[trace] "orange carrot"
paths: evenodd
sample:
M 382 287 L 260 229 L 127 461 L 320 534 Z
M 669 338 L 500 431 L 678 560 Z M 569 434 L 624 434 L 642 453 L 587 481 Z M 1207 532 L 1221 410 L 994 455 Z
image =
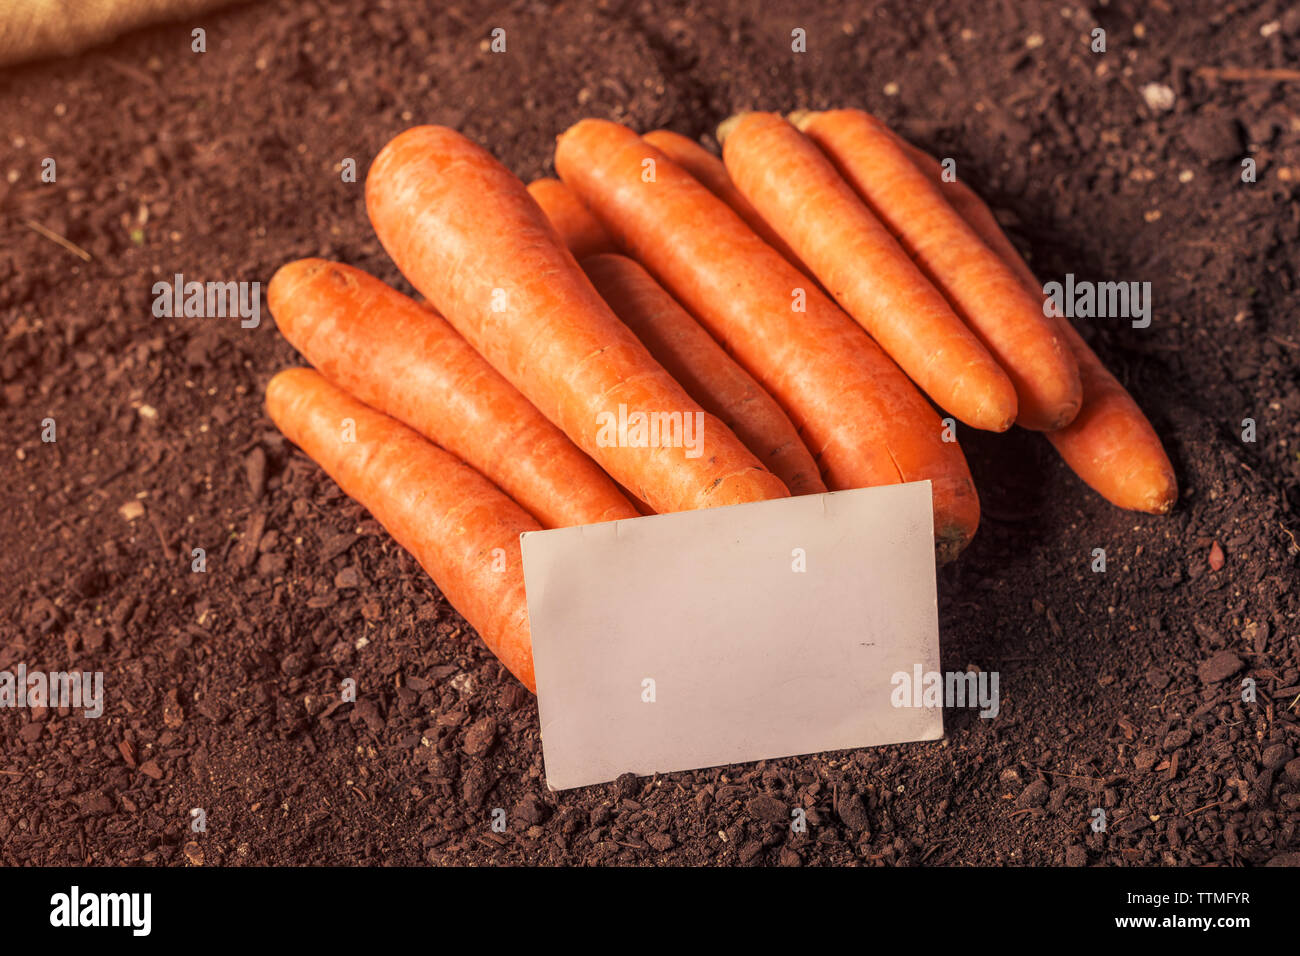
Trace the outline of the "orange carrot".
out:
M 858 321 L 924 392 L 959 420 L 977 428 L 1004 432 L 1016 418 L 1017 398 L 1012 381 L 880 221 L 865 206 L 817 147 L 778 114 L 744 113 L 730 121 L 724 147 L 726 165 L 739 189 L 786 239 L 845 310 Z
M 543 178 L 534 181 L 527 186 L 528 192 L 543 210 L 577 260 L 592 255 L 618 251 L 613 240 L 600 224 L 562 182 L 550 178 Z
M 305 259 L 283 266 L 271 280 L 266 295 L 280 332 L 328 379 L 367 404 L 402 421 L 483 473 L 549 529 L 638 516 L 612 480 L 463 340 L 442 317 L 357 268 L 318 259 Z
M 1065 318 L 1056 317 L 1060 330 L 1071 348 L 1081 371 L 1083 394 L 1081 409 L 1071 425 L 1045 434 L 1071 469 L 1111 503 L 1123 508 L 1157 514 L 1169 512 L 1177 500 L 1178 492 L 1174 469 L 1153 427 L 1130 395 Z M 957 212 L 1016 275 L 1028 293 L 1042 302 L 1042 286 L 981 198 L 961 181 L 943 182 L 939 161 L 913 145 L 898 140 L 915 164 L 937 183 Z
M 814 461 L 791 421 L 776 401 L 637 263 L 621 255 L 607 254 L 584 258 L 580 264 L 597 290 L 655 357 L 703 408 L 723 421 L 769 469 L 783 481 L 793 496 L 826 492 Z
M 560 136 L 555 161 L 561 178 L 616 237 L 714 335 L 787 411 L 821 466 L 828 488 L 841 489 L 928 479 L 933 482 L 937 550 L 941 561 L 955 556 L 973 535 L 978 522 L 978 500 L 963 456 L 956 442 L 945 442 L 940 419 L 924 398 L 861 328 L 743 222 L 731 209 L 669 158 L 628 129 L 607 121 L 583 120 Z M 653 182 L 641 178 L 644 159 L 656 160 Z
M 644 134 L 643 138 L 662 152 L 704 185 L 743 219 L 750 228 L 798 268 L 811 276 L 811 272 L 781 236 L 734 184 L 722 160 L 693 140 L 669 130 L 661 129 Z
M 1070 425 L 1045 435 L 1065 461 L 1087 484 L 1112 503 L 1123 508 L 1157 514 L 1170 512 L 1179 495 L 1173 467 L 1153 427 L 1123 385 L 1107 370 L 1096 355 L 1064 318 L 1057 319 L 1080 367 L 1083 385 L 1083 407 Z
M 705 410 L 719 418 L 786 486 L 793 496 L 826 491 L 813 459 L 783 410 L 650 275 L 632 260 L 615 253 L 579 257 L 591 229 L 564 228 L 572 207 L 579 208 L 612 247 L 614 242 L 568 188 L 556 181 L 557 189 L 546 188 L 542 198 L 534 187 L 549 180 L 540 180 L 528 186 L 602 297 L 659 362 Z M 649 507 L 639 500 L 633 502 L 646 513 Z
M 539 524 L 478 472 L 398 422 L 361 403 L 309 368 L 292 368 L 276 374 L 267 386 L 266 407 L 276 426 L 334 479 L 342 491 L 364 506 L 423 567 L 447 599 L 478 632 L 487 646 L 526 687 L 536 692 L 519 539 L 521 533 L 540 529 Z
M 409 280 L 496 369 L 619 482 L 660 513 L 783 497 L 788 491 L 720 421 L 704 412 L 605 305 L 524 186 L 487 152 L 449 128 L 427 126 L 408 129 L 386 145 L 372 164 L 366 183 L 366 206 L 380 241 Z
M 942 164 L 931 155 L 893 134 L 897 143 L 916 166 L 922 170 L 937 186 L 948 202 L 977 235 L 1011 270 L 1029 294 L 1040 303 L 1044 295 L 1042 288 L 1029 266 L 1005 234 L 987 204 L 965 183 L 955 178 L 950 182 L 944 181 Z
M 944 198 L 943 194 L 912 162 L 885 125 L 860 110 L 836 110 L 827 112 L 794 114 L 791 119 L 825 154 L 940 290 L 1009 375 L 1016 388 L 1019 404 L 1018 425 L 1038 430 L 1052 430 L 1068 424 L 1077 413 L 1082 398 L 1078 366 L 1056 324 L 1043 315 L 1036 299 L 1028 296 L 1008 267 L 990 250 Z

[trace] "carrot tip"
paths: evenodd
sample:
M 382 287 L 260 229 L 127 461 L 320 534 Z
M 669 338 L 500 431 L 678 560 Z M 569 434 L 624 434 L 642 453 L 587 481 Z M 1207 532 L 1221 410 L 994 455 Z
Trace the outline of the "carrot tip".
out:
M 719 145 L 723 145 L 726 139 L 734 129 L 735 127 L 745 116 L 750 115 L 751 111 L 741 111 L 729 117 L 718 125 L 716 135 Z
M 1148 507 L 1142 509 L 1149 513 L 1159 515 L 1167 514 L 1174 508 L 1178 498 L 1178 489 L 1172 478 L 1167 486 L 1158 493 L 1151 496 Z
M 936 536 L 935 545 L 936 560 L 939 565 L 943 565 L 955 560 L 970 542 L 972 536 L 964 530 L 952 530 Z
M 813 118 L 817 115 L 817 111 L 809 110 L 797 110 L 790 112 L 787 116 L 787 121 L 802 131 L 810 124 Z
M 1073 423 L 1081 408 L 1081 401 L 1061 408 L 1056 415 L 1049 418 L 1044 412 L 1022 411 L 1017 418 L 1015 423 L 1028 430 L 1044 432 L 1052 432 L 1061 430 Z

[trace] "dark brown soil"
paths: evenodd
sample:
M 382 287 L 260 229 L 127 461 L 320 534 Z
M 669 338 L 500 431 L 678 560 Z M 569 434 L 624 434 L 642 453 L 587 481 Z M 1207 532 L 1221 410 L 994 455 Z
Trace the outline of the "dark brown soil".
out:
M 0 668 L 103 669 L 108 703 L 101 720 L 56 712 L 0 711 L 0 861 L 9 864 L 571 863 L 876 864 L 1259 864 L 1300 860 L 1300 651 L 1296 591 L 1300 489 L 1300 333 L 1295 302 L 1300 221 L 1300 86 L 1280 75 L 1227 78 L 1212 68 L 1294 69 L 1300 56 L 1300 15 L 1286 3 L 966 3 L 925 14 L 914 2 L 818 4 L 798 16 L 701 2 L 478 5 L 280 1 L 206 16 L 208 53 L 190 52 L 190 23 L 151 28 L 81 57 L 0 72 L 3 351 L 0 355 Z M 951 710 L 944 741 L 684 773 L 553 794 L 544 786 L 536 704 L 499 667 L 407 555 L 269 426 L 258 398 L 272 371 L 298 360 L 268 318 L 251 331 L 232 320 L 153 318 L 151 285 L 160 278 L 266 281 L 281 262 L 308 254 L 339 258 L 401 282 L 367 225 L 360 184 L 342 183 L 337 164 L 353 156 L 361 174 L 384 141 L 415 122 L 448 123 L 488 146 L 523 178 L 548 172 L 554 135 L 585 114 L 704 136 L 734 109 L 864 105 L 943 157 L 986 194 L 1042 275 L 1152 281 L 1156 308 L 1150 329 L 1091 322 L 1084 332 L 1144 406 L 1167 443 L 1184 490 L 1175 514 L 1161 519 L 1116 511 L 1081 484 L 1037 435 L 981 436 L 965 442 L 987 509 L 975 545 L 940 577 L 943 666 L 1000 671 L 1003 709 L 994 721 Z M 1151 82 L 1175 92 L 1172 111 L 1154 112 L 1141 92 Z M 25 225 L 30 219 L 87 250 L 87 263 Z M 807 808 L 808 833 L 789 832 L 788 807 Z M 493 27 L 507 29 L 507 54 L 483 47 Z M 336 702 L 345 677 L 360 687 L 357 705 Z M 1108 53 L 1088 51 L 1093 27 L 1107 29 Z M 792 28 L 807 30 L 808 53 L 790 53 Z M 208 572 L 190 573 L 193 547 L 207 549 Z M 40 182 L 42 158 L 57 159 L 57 183 Z M 1241 182 L 1242 157 L 1257 160 L 1258 182 Z M 57 419 L 57 443 L 39 440 L 43 418 Z M 207 832 L 190 832 L 191 808 L 206 811 Z M 491 832 L 494 807 L 508 811 L 508 832 Z M 1242 678 L 1256 681 L 1258 702 L 1241 702 Z M 1107 572 L 1090 571 L 1093 548 L 1106 549 Z M 1241 441 L 1242 419 L 1257 420 L 1258 441 Z M 1108 813 L 1105 833 L 1088 828 L 1096 807 Z M 138 500 L 145 512 L 128 521 L 118 509 Z

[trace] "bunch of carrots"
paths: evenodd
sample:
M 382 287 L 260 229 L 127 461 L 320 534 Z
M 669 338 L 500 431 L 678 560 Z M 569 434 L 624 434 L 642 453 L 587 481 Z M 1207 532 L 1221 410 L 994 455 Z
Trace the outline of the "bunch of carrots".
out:
M 425 301 L 415 301 L 354 267 L 312 258 L 285 265 L 269 283 L 269 304 L 281 332 L 315 367 L 283 370 L 267 386 L 267 407 L 275 424 L 410 551 L 508 669 L 535 691 L 519 541 L 525 531 L 914 480 L 932 481 L 937 558 L 953 559 L 976 533 L 980 506 L 965 459 L 934 406 L 971 427 L 1002 432 L 1014 424 L 1043 432 L 1082 480 L 1120 507 L 1163 514 L 1178 497 L 1172 467 L 1154 431 L 1130 396 L 1065 320 L 1046 314 L 1040 285 L 978 196 L 963 184 L 942 181 L 939 163 L 860 110 L 792 114 L 744 113 L 721 125 L 724 159 L 666 129 L 641 136 L 611 121 L 583 120 L 559 137 L 554 164 L 560 177 L 524 185 L 486 151 L 451 129 L 424 125 L 401 133 L 378 154 L 366 179 L 367 214 L 384 247 Z M 670 442 L 650 448 L 600 439 L 601 416 L 619 408 L 704 416 L 702 455 Z

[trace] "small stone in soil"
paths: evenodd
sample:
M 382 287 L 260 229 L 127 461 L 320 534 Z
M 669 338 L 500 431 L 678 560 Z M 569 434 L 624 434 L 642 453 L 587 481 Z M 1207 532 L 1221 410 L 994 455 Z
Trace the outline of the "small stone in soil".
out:
M 258 445 L 252 449 L 248 454 L 245 461 L 245 467 L 248 484 L 254 500 L 260 499 L 264 493 L 267 462 L 265 451 Z
M 860 795 L 855 793 L 840 799 L 837 811 L 841 821 L 851 829 L 860 832 L 869 830 L 869 815 Z
M 472 756 L 480 756 L 487 753 L 496 739 L 497 727 L 494 718 L 487 716 L 477 721 L 467 730 L 464 745 L 465 752 Z
M 1279 743 L 1267 747 L 1262 754 L 1261 763 L 1264 768 L 1270 770 L 1276 770 L 1288 762 L 1295 755 L 1290 747 L 1285 744 Z
M 1040 779 L 1032 782 L 1024 789 L 1016 801 L 1017 807 L 1022 808 L 1030 808 L 1042 806 L 1046 802 L 1050 792 L 1049 785 Z
M 665 832 L 651 834 L 645 837 L 646 842 L 654 849 L 660 852 L 664 852 L 672 848 L 675 844 L 674 838 L 669 834 Z
M 788 818 L 788 812 L 785 804 L 777 798 L 767 794 L 761 794 L 749 800 L 747 807 L 750 815 L 764 823 L 778 825 L 786 823 Z
M 1200 664 L 1198 668 L 1198 675 L 1202 683 L 1207 684 L 1215 683 L 1223 680 L 1238 672 L 1243 667 L 1243 661 L 1234 652 L 1227 650 L 1222 650 Z
M 1193 153 L 1205 163 L 1220 162 L 1237 157 L 1241 150 L 1241 141 L 1239 128 L 1235 118 L 1217 113 L 1201 113 L 1186 124 L 1182 132 L 1182 138 Z
M 1300 785 L 1300 756 L 1287 762 L 1284 767 L 1283 771 L 1283 775 L 1288 782 L 1294 785 Z
M 1209 552 L 1208 561 L 1211 570 L 1217 572 L 1223 568 L 1225 561 L 1225 556 L 1218 542 L 1214 541 Z

